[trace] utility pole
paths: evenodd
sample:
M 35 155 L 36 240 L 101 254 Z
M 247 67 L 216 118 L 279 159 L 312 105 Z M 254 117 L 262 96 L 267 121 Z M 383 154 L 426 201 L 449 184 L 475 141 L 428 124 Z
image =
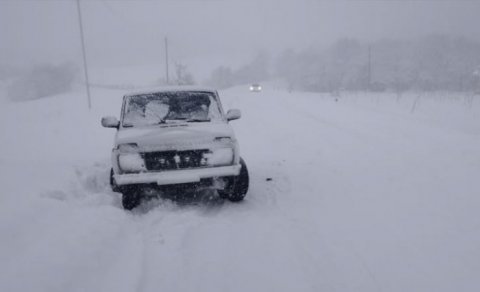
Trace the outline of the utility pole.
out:
M 166 80 L 167 86 L 169 83 L 169 69 L 168 52 L 168 40 L 166 36 L 165 38 L 165 56 L 166 72 Z
M 368 89 L 369 90 L 371 90 L 371 77 L 372 72 L 371 63 L 371 45 L 369 45 L 368 48 L 368 70 L 367 74 L 368 78 L 367 80 L 368 84 L 367 83 Z
M 81 42 L 82 48 L 83 62 L 84 66 L 84 70 L 86 86 L 86 90 L 88 102 L 88 107 L 90 110 L 92 106 L 91 103 L 91 99 L 89 83 L 88 68 L 87 62 L 85 45 L 82 18 L 80 3 L 80 0 L 76 0 L 77 6 L 78 17 L 80 33 Z

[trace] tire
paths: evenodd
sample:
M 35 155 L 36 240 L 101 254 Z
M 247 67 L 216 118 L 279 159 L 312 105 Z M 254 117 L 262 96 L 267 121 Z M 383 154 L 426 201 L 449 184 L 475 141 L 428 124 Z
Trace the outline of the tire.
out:
M 139 196 L 130 194 L 122 194 L 122 204 L 124 209 L 127 210 L 131 210 L 137 207 L 140 203 L 140 201 L 141 201 Z
M 239 175 L 229 178 L 229 185 L 223 190 L 218 191 L 220 197 L 227 199 L 232 202 L 237 202 L 242 201 L 245 197 L 248 191 L 249 185 L 249 176 L 247 167 L 243 159 L 240 158 L 241 169 Z
M 138 191 L 132 190 L 131 191 L 125 192 L 122 193 L 122 204 L 124 209 L 127 210 L 131 210 L 137 207 L 141 202 L 142 197 L 140 193 Z

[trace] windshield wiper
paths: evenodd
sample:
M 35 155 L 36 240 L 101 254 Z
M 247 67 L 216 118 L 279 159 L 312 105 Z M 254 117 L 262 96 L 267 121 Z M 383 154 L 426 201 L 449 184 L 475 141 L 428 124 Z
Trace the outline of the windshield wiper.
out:
M 211 120 L 209 118 L 205 119 L 191 118 L 193 119 L 188 119 L 187 122 L 210 122 Z
M 166 124 L 170 122 L 170 121 L 175 122 L 173 121 L 178 121 L 195 122 L 209 122 L 212 120 L 208 118 L 206 119 L 193 118 L 189 119 L 181 117 L 177 118 L 172 118 L 164 119 L 160 120 L 157 124 Z
M 167 118 L 169 119 L 164 119 L 160 120 L 157 124 L 166 124 L 171 121 L 182 121 L 187 119 L 185 118 Z
M 187 118 L 183 117 L 174 117 L 176 118 L 171 118 L 165 119 L 168 121 L 184 120 L 187 120 Z

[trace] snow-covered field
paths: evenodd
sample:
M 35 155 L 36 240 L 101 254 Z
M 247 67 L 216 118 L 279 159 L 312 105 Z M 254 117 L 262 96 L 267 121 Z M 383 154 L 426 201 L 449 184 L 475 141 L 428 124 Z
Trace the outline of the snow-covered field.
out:
M 465 94 L 407 94 L 399 97 L 393 94 L 342 94 L 338 97 L 307 93 L 286 92 L 268 85 L 262 93 L 250 93 L 242 86 L 221 92 L 225 108 L 241 108 L 243 118 L 233 122 L 252 179 L 249 193 L 244 203 L 236 204 L 201 197 L 193 202 L 151 201 L 130 213 L 121 208 L 120 195 L 110 191 L 108 185 L 109 157 L 115 131 L 99 127 L 101 115 L 119 115 L 122 90 L 93 89 L 93 110 L 89 111 L 81 88 L 72 93 L 33 101 L 17 103 L 7 102 L 3 96 L 0 106 L 0 291 L 350 291 L 479 291 L 480 284 L 480 96 L 473 101 Z

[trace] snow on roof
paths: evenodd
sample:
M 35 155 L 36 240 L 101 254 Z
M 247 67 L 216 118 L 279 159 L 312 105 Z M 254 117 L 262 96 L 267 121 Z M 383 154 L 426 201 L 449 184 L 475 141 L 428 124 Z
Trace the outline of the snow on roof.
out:
M 217 90 L 213 88 L 208 87 L 190 86 L 164 86 L 160 87 L 157 87 L 144 89 L 132 92 L 125 94 L 125 96 L 131 96 L 136 95 L 147 94 L 163 92 L 180 92 L 193 91 L 212 92 L 216 92 Z

